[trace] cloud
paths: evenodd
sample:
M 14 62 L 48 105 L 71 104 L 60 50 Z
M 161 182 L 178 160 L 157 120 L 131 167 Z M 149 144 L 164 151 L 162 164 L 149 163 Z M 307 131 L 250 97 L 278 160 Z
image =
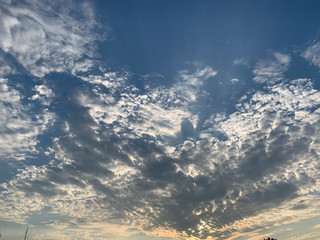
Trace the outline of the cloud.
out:
M 50 101 L 53 96 L 54 95 L 52 90 L 44 85 L 36 85 L 33 90 L 37 92 L 37 93 L 33 95 L 30 99 L 33 100 L 40 100 L 43 105 L 50 105 L 51 101 Z
M 6 192 L 0 199 L 4 212 L 9 203 L 16 206 L 11 215 L 4 214 L 2 218 L 14 221 L 26 221 L 29 214 L 50 205 L 50 212 L 72 219 L 79 219 L 78 227 L 93 225 L 92 219 L 99 223 L 120 224 L 153 235 L 164 229 L 183 237 L 228 239 L 233 231 L 242 232 L 254 231 L 284 221 L 288 222 L 306 217 L 311 206 L 318 206 L 314 199 L 305 197 L 319 187 L 317 156 L 319 129 L 319 93 L 308 79 L 297 79 L 287 83 L 279 83 L 248 95 L 239 101 L 236 112 L 229 115 L 216 113 L 208 119 L 200 133 L 196 132 L 189 107 L 198 99 L 197 95 L 202 93 L 202 82 L 212 76 L 211 71 L 198 70 L 194 73 L 179 72 L 176 82 L 166 89 L 156 87 L 147 93 L 141 93 L 129 84 L 125 74 L 116 73 L 89 77 L 85 82 L 78 79 L 78 84 L 48 86 L 37 89 L 39 93 L 49 93 L 50 88 L 55 94 L 51 96 L 59 113 L 69 112 L 60 123 L 66 125 L 63 136 L 55 137 L 53 149 L 56 158 L 48 165 L 26 168 L 12 180 L 2 185 Z M 173 151 L 168 151 L 165 136 L 180 139 L 169 143 Z M 274 208 L 278 213 L 276 217 L 259 220 L 259 216 L 274 214 Z M 20 206 L 18 199 L 29 199 L 28 206 Z M 215 136 L 217 130 L 227 137 L 219 139 Z M 179 116 L 179 110 L 186 115 Z M 184 97 L 189 94 L 196 97 Z M 301 208 L 301 202 L 307 207 Z
M 208 104 L 202 100 L 213 95 L 206 83 L 216 78 L 217 72 L 209 66 L 195 64 L 196 70 L 192 72 L 188 69 L 178 71 L 174 80 L 165 86 L 150 85 L 149 78 L 163 78 L 160 74 L 143 75 L 145 85 L 139 88 L 132 83 L 132 74 L 126 70 L 109 72 L 100 67 L 95 73 L 87 71 L 94 62 L 90 59 L 95 55 L 93 43 L 101 36 L 92 35 L 92 26 L 97 26 L 90 5 L 74 13 L 82 18 L 82 22 L 71 14 L 76 2 L 68 2 L 63 9 L 57 7 L 61 2 L 54 2 L 52 6 L 46 2 L 29 1 L 12 4 L 3 0 L 0 20 L 2 36 L 0 42 L 4 58 L 12 57 L 10 64 L 0 63 L 1 75 L 16 74 L 24 69 L 31 77 L 25 79 L 26 84 L 14 84 L 13 77 L 0 78 L 0 119 L 1 143 L 0 150 L 2 159 L 24 160 L 33 155 L 46 152 L 50 159 L 39 164 L 24 164 L 15 176 L 1 184 L 0 207 L 0 216 L 2 220 L 26 224 L 36 212 L 53 219 L 43 222 L 46 226 L 60 230 L 36 236 L 35 239 L 63 238 L 68 239 L 115 239 L 139 234 L 147 239 L 149 235 L 178 238 L 211 239 L 230 239 L 235 232 L 240 236 L 251 232 L 255 238 L 259 231 L 281 223 L 285 224 L 318 215 L 319 175 L 320 92 L 314 87 L 312 80 L 303 78 L 283 81 L 291 60 L 291 56 L 275 52 L 271 59 L 261 60 L 255 66 L 253 80 L 259 83 L 267 83 L 262 89 L 248 92 L 237 101 L 231 114 L 210 109 L 205 113 L 198 110 L 198 106 Z M 234 65 L 248 65 L 247 61 L 240 59 L 234 61 Z M 47 131 L 46 143 L 40 144 L 41 136 Z M 232 79 L 233 84 L 239 79 Z
M 320 237 L 320 234 L 317 232 L 312 232 L 305 234 L 292 238 L 296 240 L 311 239 L 315 239 Z
M 50 72 L 69 72 L 74 73 L 88 70 L 94 63 L 90 58 L 94 53 L 94 42 L 100 37 L 91 30 L 97 25 L 93 15 L 92 9 L 88 2 L 77 2 L 67 1 L 69 2 L 56 1 L 50 4 L 46 1 L 31 1 L 2 1 L 2 5 L 0 11 L 0 25 L 1 32 L 0 47 L 6 54 L 16 59 L 27 71 L 36 76 L 41 77 Z M 2 74 L 8 73 L 10 69 L 2 67 Z M 63 3 L 63 9 L 58 6 Z M 81 23 L 77 17 L 82 18 Z
M 320 44 L 319 42 L 315 42 L 304 51 L 301 55 L 303 57 L 307 60 L 313 64 L 318 67 L 320 67 Z
M 43 85 L 36 85 L 34 89 L 41 95 L 43 95 L 48 98 L 49 97 L 52 95 L 52 90 L 47 87 Z
M 232 84 L 235 84 L 239 82 L 240 80 L 238 78 L 234 78 L 230 80 Z
M 49 126 L 54 122 L 55 116 L 47 109 L 42 107 L 39 112 L 32 116 L 28 113 L 33 110 L 29 105 L 23 103 L 24 97 L 20 91 L 10 86 L 8 79 L 1 78 L 0 81 L 1 85 L 0 94 L 0 104 L 1 108 L 0 127 L 1 136 L 0 139 L 1 145 L 0 150 L 2 159 L 9 159 L 24 160 L 29 153 L 37 153 L 37 149 L 35 148 L 38 143 L 37 137 Z
M 190 112 L 192 105 L 196 102 L 198 97 L 204 94 L 203 83 L 208 79 L 215 76 L 218 73 L 209 67 L 195 70 L 195 73 L 191 73 L 187 70 L 183 70 L 178 73 L 174 84 L 168 88 L 160 87 L 151 88 L 146 94 L 141 94 L 137 88 L 128 83 L 129 74 L 109 73 L 102 76 L 93 76 L 82 79 L 98 86 L 96 86 L 98 96 L 90 95 L 84 93 L 79 95 L 79 101 L 85 106 L 90 108 L 89 112 L 93 119 L 98 123 L 112 124 L 117 131 L 133 136 L 144 136 L 148 135 L 164 144 L 170 143 L 173 141 L 179 141 L 180 136 L 181 128 L 186 129 L 181 125 L 187 118 L 193 129 L 197 124 L 197 116 Z M 122 96 L 117 99 L 112 95 L 106 95 L 102 86 L 108 88 L 110 92 Z
M 242 58 L 237 58 L 239 59 L 234 59 L 233 64 L 235 66 L 242 66 L 251 67 L 249 63 L 248 59 Z
M 273 84 L 280 81 L 284 79 L 283 73 L 287 70 L 291 60 L 291 58 L 289 55 L 280 53 L 276 51 L 273 55 L 273 59 L 263 60 L 261 60 L 257 63 L 253 72 L 255 76 L 253 79 L 255 82 L 262 83 L 266 83 Z

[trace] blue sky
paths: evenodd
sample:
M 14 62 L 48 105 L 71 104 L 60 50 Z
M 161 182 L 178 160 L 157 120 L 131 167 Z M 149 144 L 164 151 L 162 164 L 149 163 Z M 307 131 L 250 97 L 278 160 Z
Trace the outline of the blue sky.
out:
M 320 134 L 320 93 L 319 89 L 320 47 L 319 33 L 320 7 L 319 1 L 171 1 L 165 0 L 139 1 L 74 1 L 0 0 L 0 229 L 3 239 L 10 240 L 21 238 L 29 225 L 29 239 L 39 240 L 64 239 L 160 240 L 241 239 L 260 240 L 268 236 L 280 239 L 320 239 L 319 173 Z

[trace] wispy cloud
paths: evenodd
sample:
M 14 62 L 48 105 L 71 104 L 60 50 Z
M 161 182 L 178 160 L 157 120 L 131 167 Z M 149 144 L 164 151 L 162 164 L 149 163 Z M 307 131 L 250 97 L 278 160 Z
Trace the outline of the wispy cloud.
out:
M 233 64 L 235 66 L 240 66 L 251 67 L 249 63 L 248 59 L 242 58 L 236 58 L 238 59 L 234 59 Z
M 315 42 L 304 51 L 301 55 L 303 57 L 313 64 L 318 67 L 320 67 L 320 42 Z
M 94 50 L 94 42 L 100 37 L 91 30 L 97 25 L 93 14 L 92 9 L 88 2 L 56 1 L 50 4 L 46 1 L 31 1 L 1 1 L 0 18 L 1 33 L 0 46 L 3 51 L 13 57 L 26 69 L 33 75 L 41 77 L 50 72 L 73 72 L 86 71 L 91 67 L 93 63 L 89 58 L 93 56 Z M 72 15 L 72 11 L 78 11 L 83 19 L 81 23 Z M 62 3 L 63 8 L 59 7 Z
M 253 72 L 255 76 L 253 80 L 260 83 L 266 83 L 273 84 L 282 80 L 283 80 L 283 75 L 286 70 L 287 70 L 291 60 L 291 58 L 289 55 L 280 53 L 279 52 L 275 52 L 272 59 L 262 60 L 259 61 L 255 67 L 254 71 Z

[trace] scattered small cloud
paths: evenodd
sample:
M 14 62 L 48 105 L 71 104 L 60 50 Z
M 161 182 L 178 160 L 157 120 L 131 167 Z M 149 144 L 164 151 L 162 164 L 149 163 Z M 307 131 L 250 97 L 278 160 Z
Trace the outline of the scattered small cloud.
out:
M 248 60 L 244 58 L 237 58 L 239 59 L 234 59 L 233 64 L 235 66 L 244 66 L 249 68 L 250 67 L 252 66 L 250 65 Z
M 229 81 L 233 84 L 234 84 L 238 83 L 240 80 L 238 78 L 234 78 Z

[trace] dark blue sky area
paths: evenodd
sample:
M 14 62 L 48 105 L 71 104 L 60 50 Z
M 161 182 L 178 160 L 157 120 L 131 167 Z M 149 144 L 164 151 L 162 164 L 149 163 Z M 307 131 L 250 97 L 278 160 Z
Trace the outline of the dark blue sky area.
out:
M 109 37 L 110 41 L 103 42 L 100 46 L 101 55 L 112 66 L 127 65 L 132 72 L 143 74 L 151 72 L 172 73 L 181 67 L 187 61 L 198 61 L 209 64 L 218 70 L 232 64 L 234 58 L 246 58 L 250 57 L 259 58 L 266 55 L 270 51 L 293 51 L 287 46 L 295 46 L 300 47 L 315 36 L 319 29 L 318 24 L 320 17 L 320 1 L 314 1 L 179 1 L 164 0 L 150 1 L 140 0 L 136 1 L 99 1 L 96 9 L 101 13 L 98 15 L 106 17 L 102 21 L 110 28 Z

